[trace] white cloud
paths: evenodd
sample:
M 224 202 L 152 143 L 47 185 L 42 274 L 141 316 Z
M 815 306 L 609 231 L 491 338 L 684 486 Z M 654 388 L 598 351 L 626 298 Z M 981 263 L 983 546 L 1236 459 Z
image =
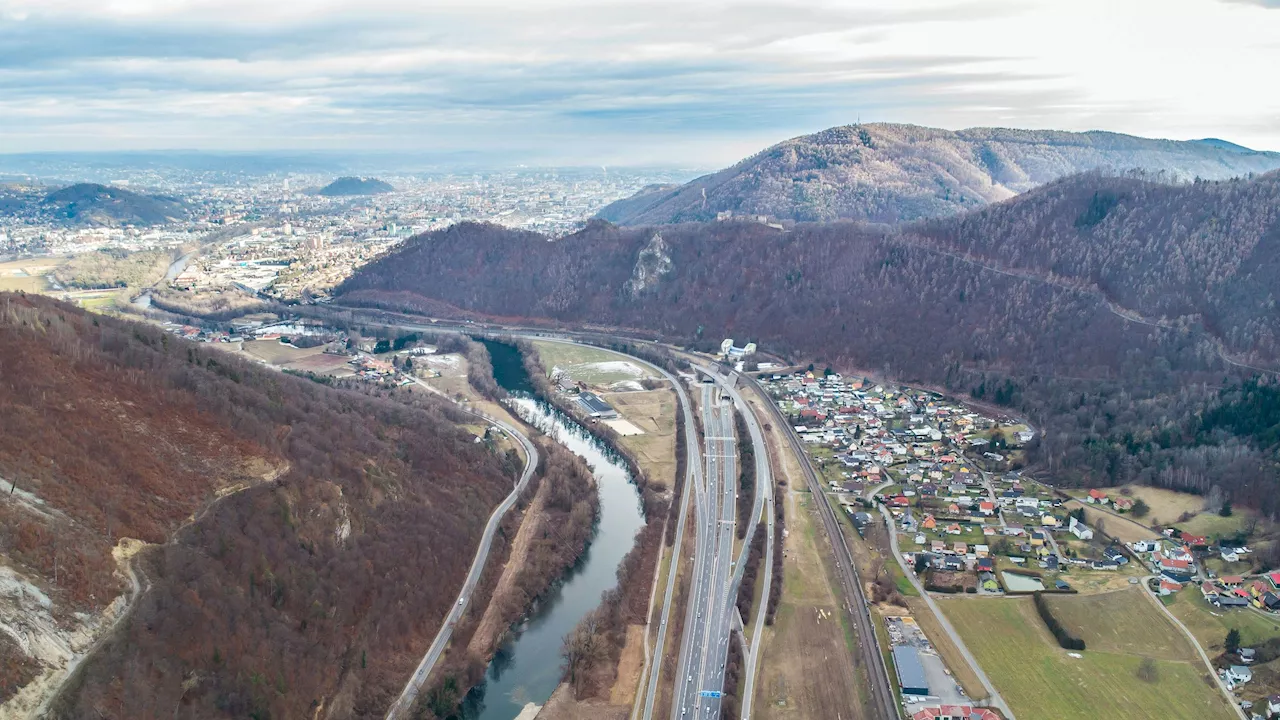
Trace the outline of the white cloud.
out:
M 172 146 L 243 149 L 293 147 L 448 149 L 505 149 L 563 162 L 726 162 L 774 140 L 862 118 L 957 128 L 978 125 L 1107 130 L 1179 138 L 1219 135 L 1249 145 L 1280 149 L 1280 95 L 1270 90 L 1280 59 L 1280 13 L 1265 8 L 1268 1 L 1160 0 L 948 0 L 901 2 L 660 2 L 394 2 L 386 0 L 98 0 L 0 0 L 0 151 Z

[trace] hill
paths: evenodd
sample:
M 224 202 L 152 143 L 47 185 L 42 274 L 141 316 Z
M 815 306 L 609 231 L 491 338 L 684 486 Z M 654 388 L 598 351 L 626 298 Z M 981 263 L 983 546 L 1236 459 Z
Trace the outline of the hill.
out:
M 375 178 L 348 177 L 339 178 L 319 190 L 318 194 L 331 197 L 358 196 L 380 194 L 394 191 L 394 187 L 387 183 Z
M 604 208 L 598 216 L 619 224 L 644 225 L 714 220 L 722 213 L 801 221 L 861 220 L 888 223 L 946 216 L 999 201 L 1068 175 L 1096 169 L 1115 171 L 1134 169 L 1166 173 L 1172 179 L 1220 179 L 1280 169 L 1280 153 L 1257 152 L 1216 139 L 1184 142 L 1142 138 L 1106 132 L 1077 133 L 976 127 L 956 132 L 908 125 L 868 124 L 838 127 L 782 142 L 734 165 L 674 189 L 649 189 Z
M 543 323 L 641 328 L 670 341 L 711 349 L 724 337 L 749 338 L 778 355 L 935 386 L 1013 408 L 1044 432 L 1029 457 L 1058 482 L 1110 486 L 1134 480 L 1205 492 L 1218 483 L 1239 501 L 1280 510 L 1280 500 L 1266 490 L 1278 478 L 1266 425 L 1240 382 L 1261 367 L 1266 375 L 1280 368 L 1280 318 L 1274 310 L 1280 270 L 1280 176 L 1178 185 L 1092 173 L 1063 179 L 1005 202 L 957 217 L 895 227 L 847 223 L 799 224 L 786 233 L 755 222 L 692 223 L 654 228 L 620 228 L 600 222 L 555 242 L 489 225 L 464 225 L 411 239 L 399 252 L 365 267 L 338 290 L 344 302 L 470 317 L 526 318 Z M 1234 420 L 1204 424 L 1220 404 Z
M 144 195 L 120 188 L 91 183 L 81 183 L 57 190 L 44 197 L 40 204 L 42 209 L 57 219 L 75 224 L 102 225 L 130 225 L 145 226 L 177 221 L 187 216 L 188 208 L 181 200 L 168 197 Z
M 518 464 L 479 445 L 452 408 L 426 397 L 407 403 L 328 387 L 249 363 L 211 347 L 182 341 L 151 326 L 97 316 L 47 298 L 0 293 L 0 470 L 5 492 L 0 493 L 1 617 L 8 627 L 22 627 L 28 644 L 0 643 L 1 714 L 21 716 L 22 687 L 66 664 L 69 648 L 84 649 L 122 609 L 124 590 L 135 578 L 143 593 L 64 689 L 50 717 L 161 717 L 181 707 L 183 717 L 312 717 L 322 705 L 338 717 L 381 717 L 438 629 L 467 571 L 488 514 L 509 490 Z

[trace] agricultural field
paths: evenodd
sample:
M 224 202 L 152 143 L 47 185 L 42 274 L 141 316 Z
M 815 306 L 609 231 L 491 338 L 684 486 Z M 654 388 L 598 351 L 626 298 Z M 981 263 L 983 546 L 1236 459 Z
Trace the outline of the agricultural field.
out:
M 17 291 L 37 293 L 46 291 L 50 287 L 45 275 L 51 274 L 59 266 L 67 262 L 67 258 L 38 258 L 0 263 L 0 291 Z
M 281 366 L 296 362 L 317 355 L 323 354 L 324 346 L 319 346 L 314 348 L 302 349 L 274 340 L 255 340 L 243 342 L 243 351 L 273 366 Z
M 635 458 L 649 478 L 670 487 L 674 486 L 676 464 L 675 449 L 675 424 L 676 402 L 674 393 L 670 388 L 650 391 L 612 393 L 603 396 L 626 420 L 641 430 L 642 434 L 627 435 L 621 438 L 621 443 Z
M 1133 620 L 1149 617 L 1131 600 L 1145 603 L 1154 615 L 1134 626 L 1120 626 L 1117 621 L 1098 620 L 1109 625 L 1092 633 L 1103 647 L 1081 651 L 1076 658 L 1060 648 L 1038 615 L 1030 598 L 987 600 L 967 598 L 939 598 L 939 604 L 1017 717 L 1063 720 L 1094 720 L 1100 717 L 1139 720 L 1226 720 L 1237 716 L 1219 692 L 1207 668 L 1198 663 L 1158 655 L 1178 656 L 1184 651 L 1164 637 L 1178 631 L 1144 598 L 1115 593 L 1098 596 L 1100 605 L 1072 608 L 1072 617 L 1078 620 L 1086 607 L 1118 613 Z M 1107 629 L 1140 636 L 1109 643 L 1099 638 Z M 1146 681 L 1137 676 L 1145 656 L 1150 658 L 1155 670 Z M 1128 649 L 1120 652 L 1120 642 Z
M 556 367 L 568 373 L 573 380 L 583 382 L 594 387 L 609 389 L 641 389 L 639 380 L 658 376 L 649 366 L 613 352 L 598 348 L 543 341 L 534 341 L 541 365 L 549 372 Z
M 322 375 L 331 375 L 337 377 L 346 377 L 354 374 L 354 370 L 349 363 L 350 357 L 343 355 L 329 354 L 321 353 L 308 355 L 282 365 L 285 369 Z
M 1121 590 L 1088 596 L 1076 595 L 1046 596 L 1046 600 L 1062 624 L 1074 635 L 1083 639 L 1090 650 L 1141 655 L 1158 659 L 1194 662 L 1199 656 L 1184 634 L 1171 624 L 1141 586 L 1133 585 Z M 1142 632 L 1134 632 L 1139 628 L 1149 628 Z

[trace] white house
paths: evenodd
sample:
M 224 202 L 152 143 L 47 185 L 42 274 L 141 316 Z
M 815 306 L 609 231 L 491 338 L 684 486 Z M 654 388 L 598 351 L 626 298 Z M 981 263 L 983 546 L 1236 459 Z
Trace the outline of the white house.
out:
M 1082 540 L 1089 540 L 1093 538 L 1093 531 L 1084 524 L 1080 522 L 1072 515 L 1069 522 L 1069 531 L 1073 533 L 1076 537 Z

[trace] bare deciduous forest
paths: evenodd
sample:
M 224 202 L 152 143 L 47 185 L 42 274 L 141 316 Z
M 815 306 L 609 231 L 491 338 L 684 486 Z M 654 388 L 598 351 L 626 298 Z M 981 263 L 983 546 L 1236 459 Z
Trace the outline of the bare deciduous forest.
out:
M 439 626 L 460 586 L 489 513 L 510 488 L 519 465 L 475 442 L 451 407 L 426 397 L 407 402 L 330 388 L 245 362 L 211 348 L 176 339 L 151 326 L 96 316 L 47 298 L 0 294 L 0 475 L 58 512 L 49 518 L 7 502 L 0 538 L 4 553 L 25 572 L 42 578 L 60 613 L 96 611 L 122 591 L 110 550 L 122 536 L 154 544 L 132 562 L 149 587 L 118 632 L 87 660 L 52 712 L 56 717 L 311 717 L 320 709 L 341 717 L 378 717 L 399 690 Z M 552 495 L 552 503 L 572 502 L 573 488 Z
M 1280 510 L 1274 437 L 1203 420 L 1248 405 L 1246 382 L 1256 374 L 1266 389 L 1280 364 L 1280 314 L 1276 309 L 1276 278 L 1280 276 L 1280 176 L 1172 185 L 1134 174 L 1113 176 L 1091 173 L 1060 180 L 997 205 L 957 217 L 895 227 L 851 223 L 799 224 L 787 233 L 753 222 L 694 223 L 653 228 L 618 228 L 598 220 L 576 234 L 555 240 L 489 225 L 466 224 L 418 237 L 397 254 L 368 266 L 339 289 L 346 303 L 449 315 L 638 330 L 667 341 L 710 350 L 723 337 L 757 340 L 766 353 L 938 387 L 1010 408 L 1042 432 L 1027 454 L 1032 465 L 1060 484 L 1146 483 L 1207 494 L 1216 485 L 1232 499 L 1275 515 Z M 1280 419 L 1270 414 L 1254 421 L 1274 427 Z

